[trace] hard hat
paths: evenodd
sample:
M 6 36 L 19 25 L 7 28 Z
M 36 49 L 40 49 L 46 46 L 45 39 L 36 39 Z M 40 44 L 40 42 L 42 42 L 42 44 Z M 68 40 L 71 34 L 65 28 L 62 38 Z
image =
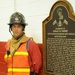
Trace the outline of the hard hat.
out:
M 18 12 L 16 12 L 12 14 L 10 18 L 10 20 L 8 24 L 9 25 L 11 26 L 13 24 L 21 24 L 25 27 L 27 24 L 25 21 L 25 17 L 20 13 Z

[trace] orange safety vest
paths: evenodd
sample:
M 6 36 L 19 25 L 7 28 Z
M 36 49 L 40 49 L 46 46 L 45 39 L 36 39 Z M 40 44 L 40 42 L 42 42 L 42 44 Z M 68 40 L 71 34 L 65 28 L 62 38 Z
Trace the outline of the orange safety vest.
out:
M 30 68 L 28 60 L 28 55 L 29 57 L 28 51 L 26 49 L 26 44 L 28 43 L 25 43 L 21 44 L 21 45 L 18 49 L 14 54 L 13 57 L 10 53 L 8 57 L 7 53 L 4 58 L 5 58 L 5 62 L 7 63 L 8 70 L 8 74 L 6 75 L 30 75 Z M 11 47 L 10 46 L 10 44 L 8 44 L 7 48 Z M 9 40 L 8 43 L 10 42 Z

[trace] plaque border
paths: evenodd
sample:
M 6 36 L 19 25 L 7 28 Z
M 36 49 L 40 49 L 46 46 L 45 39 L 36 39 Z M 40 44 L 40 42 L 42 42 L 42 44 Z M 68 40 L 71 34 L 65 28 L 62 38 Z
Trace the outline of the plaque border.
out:
M 64 0 L 57 0 L 59 1 L 55 2 L 50 11 L 49 15 L 42 23 L 42 35 L 43 49 L 43 75 L 56 75 L 54 73 L 48 72 L 46 70 L 46 39 L 45 41 L 46 37 L 45 34 L 46 36 L 45 32 L 46 34 L 45 26 L 52 18 L 54 10 L 59 6 L 63 6 L 67 8 L 68 13 L 68 17 L 73 20 L 75 20 L 75 14 L 71 5 L 68 1 Z

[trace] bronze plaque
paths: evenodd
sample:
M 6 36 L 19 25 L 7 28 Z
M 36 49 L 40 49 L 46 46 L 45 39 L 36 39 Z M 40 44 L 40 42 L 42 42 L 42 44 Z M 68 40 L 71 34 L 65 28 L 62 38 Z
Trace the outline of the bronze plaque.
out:
M 75 75 L 75 18 L 72 7 L 66 0 L 59 0 L 61 1 L 57 1 L 53 6 L 50 13 L 49 17 L 46 18 L 43 22 L 43 60 L 44 74 L 47 75 L 45 74 L 52 75 Z

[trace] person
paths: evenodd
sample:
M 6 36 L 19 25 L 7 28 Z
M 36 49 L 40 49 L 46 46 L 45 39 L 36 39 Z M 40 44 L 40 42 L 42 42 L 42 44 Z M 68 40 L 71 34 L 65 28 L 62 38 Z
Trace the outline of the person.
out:
M 58 27 L 62 27 L 64 25 L 68 25 L 68 21 L 64 18 L 63 12 L 61 8 L 58 8 L 57 11 L 57 18 L 59 19 L 55 20 L 54 19 L 53 25 L 57 25 Z
M 9 25 L 9 32 L 11 33 L 12 37 L 13 38 L 9 39 L 6 45 L 6 53 L 4 57 L 5 61 L 7 64 L 7 69 L 8 67 L 7 74 L 8 75 L 35 75 L 39 74 L 40 69 L 42 64 L 42 62 L 41 57 L 42 59 L 41 53 L 37 45 L 31 38 L 26 36 L 24 31 L 26 26 L 27 26 L 27 22 L 26 24 L 25 19 L 24 14 L 23 16 L 20 12 L 17 12 L 13 13 L 10 17 L 10 21 L 8 25 Z

